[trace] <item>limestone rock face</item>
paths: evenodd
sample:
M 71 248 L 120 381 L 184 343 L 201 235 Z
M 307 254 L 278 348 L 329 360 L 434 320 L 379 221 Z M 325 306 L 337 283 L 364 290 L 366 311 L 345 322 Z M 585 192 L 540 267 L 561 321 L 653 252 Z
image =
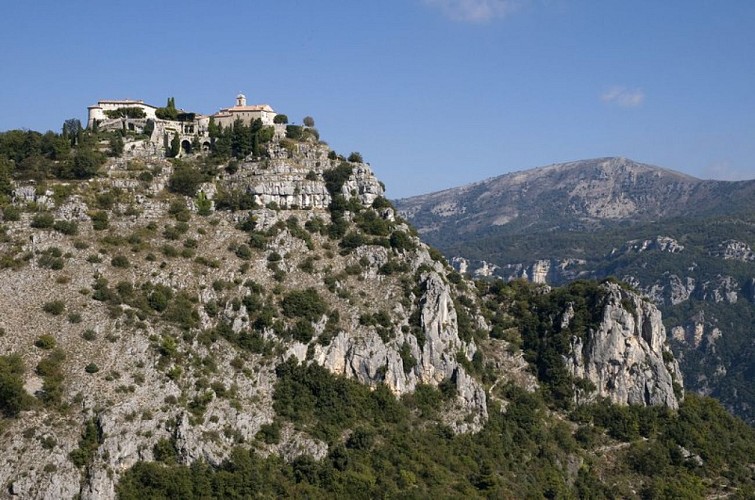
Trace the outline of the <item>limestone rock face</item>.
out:
M 615 250 L 611 253 L 620 253 L 624 254 L 635 253 L 640 253 L 651 250 L 656 250 L 669 253 L 679 253 L 684 250 L 684 246 L 680 244 L 676 239 L 666 236 L 659 236 L 654 239 L 642 240 L 632 240 L 625 243 L 624 247 L 620 250 Z
M 488 277 L 496 275 L 499 271 L 499 267 L 483 260 L 481 261 L 471 261 L 462 257 L 454 257 L 449 261 L 455 269 L 462 274 L 466 274 L 468 273 L 472 275 L 476 278 Z
M 363 204 L 369 206 L 378 197 L 384 195 L 384 189 L 367 165 L 363 164 L 357 164 L 354 169 L 352 175 L 342 188 L 342 192 L 347 198 L 355 194 Z
M 750 262 L 755 261 L 755 253 L 746 243 L 735 240 L 729 240 L 722 242 L 719 246 L 718 251 L 713 253 L 714 255 L 722 258 L 725 260 L 736 260 L 744 262 Z
M 575 377 L 588 379 L 595 385 L 598 396 L 605 397 L 618 404 L 663 405 L 678 409 L 679 400 L 674 390 L 674 384 L 682 384 L 677 361 L 664 361 L 666 333 L 661 318 L 661 314 L 655 306 L 633 293 L 623 289 L 618 284 L 604 284 L 607 294 L 603 308 L 602 320 L 597 330 L 591 331 L 586 340 L 574 337 L 572 341 L 572 352 L 565 360 L 567 367 Z
M 531 282 L 538 284 L 546 284 L 548 275 L 551 267 L 551 262 L 548 260 L 539 260 L 532 265 L 531 270 Z
M 290 158 L 285 149 L 271 147 L 269 154 L 270 158 L 240 163 L 237 172 L 229 176 L 229 188 L 242 190 L 252 195 L 258 204 L 264 206 L 272 202 L 285 209 L 298 208 L 307 209 L 327 208 L 331 201 L 331 196 L 321 175 L 324 169 L 338 165 L 336 160 L 328 159 L 329 148 L 316 144 L 297 144 L 294 158 Z M 384 195 L 384 188 L 367 165 L 359 163 L 353 166 L 352 174 L 342 186 L 341 193 L 348 198 L 356 196 L 365 207 L 371 205 L 375 198 Z
M 687 277 L 683 282 L 682 279 L 675 275 L 671 275 L 669 278 L 670 287 L 669 300 L 671 304 L 676 305 L 687 300 L 695 289 L 695 278 Z
M 316 347 L 315 361 L 335 373 L 346 375 L 369 385 L 385 383 L 397 396 L 412 392 L 419 383 L 435 385 L 449 379 L 456 385 L 457 395 L 454 412 L 448 415 L 448 425 L 458 432 L 478 431 L 487 419 L 486 393 L 480 383 L 467 374 L 456 358 L 458 352 L 464 353 L 470 360 L 476 350 L 474 343 L 465 343 L 459 338 L 457 320 L 449 287 L 435 271 L 422 275 L 421 284 L 424 291 L 420 299 L 420 323 L 425 338 L 421 343 L 414 334 L 399 334 L 394 341 L 386 342 L 373 332 L 360 332 L 358 325 L 353 325 L 350 332 L 341 332 L 327 348 Z M 404 344 L 408 345 L 412 356 L 416 361 L 416 365 L 409 369 L 405 366 L 399 351 Z M 305 352 L 294 349 L 290 353 L 303 358 Z

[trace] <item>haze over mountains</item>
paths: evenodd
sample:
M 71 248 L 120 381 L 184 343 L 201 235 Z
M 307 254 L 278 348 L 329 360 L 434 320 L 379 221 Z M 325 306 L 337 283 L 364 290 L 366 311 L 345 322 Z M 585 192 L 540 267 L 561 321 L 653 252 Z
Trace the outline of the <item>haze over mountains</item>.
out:
M 687 387 L 720 398 L 729 408 L 753 423 L 755 403 L 753 363 L 755 359 L 755 253 L 755 180 L 731 182 L 701 180 L 684 174 L 622 158 L 602 158 L 558 164 L 503 175 L 469 185 L 396 201 L 397 208 L 414 224 L 425 241 L 440 248 L 461 270 L 477 276 L 498 276 L 505 279 L 522 278 L 558 286 L 576 279 L 615 276 L 634 285 L 654 300 L 663 311 L 666 327 L 681 364 Z

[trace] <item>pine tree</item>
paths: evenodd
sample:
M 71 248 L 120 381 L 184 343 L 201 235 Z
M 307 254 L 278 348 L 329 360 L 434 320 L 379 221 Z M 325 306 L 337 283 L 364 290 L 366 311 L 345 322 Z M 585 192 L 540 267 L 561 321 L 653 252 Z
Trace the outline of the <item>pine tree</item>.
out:
M 178 156 L 180 149 L 180 140 L 177 132 L 174 132 L 173 138 L 172 138 L 170 146 L 169 155 L 167 156 L 174 157 Z

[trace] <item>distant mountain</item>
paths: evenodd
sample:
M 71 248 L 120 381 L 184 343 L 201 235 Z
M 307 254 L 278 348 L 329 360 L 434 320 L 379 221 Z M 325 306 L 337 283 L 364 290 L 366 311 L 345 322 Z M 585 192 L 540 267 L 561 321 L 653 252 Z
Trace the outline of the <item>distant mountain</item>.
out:
M 465 186 L 396 201 L 397 208 L 415 225 L 425 241 L 441 249 L 460 270 L 479 276 L 497 276 L 507 279 L 522 277 L 537 282 L 559 285 L 581 278 L 604 278 L 612 275 L 631 283 L 653 299 L 664 313 L 666 327 L 680 361 L 687 388 L 715 396 L 751 423 L 755 420 L 755 300 L 755 181 L 709 181 L 622 158 L 603 158 L 559 164 L 504 175 Z
M 493 226 L 503 233 L 514 234 L 527 231 L 552 229 L 560 231 L 610 227 L 619 222 L 641 222 L 676 216 L 708 216 L 728 214 L 735 206 L 752 210 L 755 206 L 755 181 L 733 182 L 700 180 L 688 175 L 622 158 L 601 158 L 552 165 L 526 171 L 510 173 L 465 186 L 399 200 L 397 205 L 431 241 L 442 241 L 440 234 L 450 230 L 464 234 L 486 232 Z

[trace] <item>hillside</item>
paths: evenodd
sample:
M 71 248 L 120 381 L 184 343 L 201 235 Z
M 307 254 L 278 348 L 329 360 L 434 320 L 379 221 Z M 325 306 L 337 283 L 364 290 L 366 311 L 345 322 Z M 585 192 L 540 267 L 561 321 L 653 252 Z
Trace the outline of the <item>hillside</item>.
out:
M 0 246 L 0 431 L 2 496 L 12 498 L 247 498 L 251 496 L 526 497 L 702 496 L 728 493 L 753 494 L 755 434 L 709 399 L 685 395 L 678 364 L 669 350 L 659 310 L 633 291 L 614 282 L 579 282 L 555 291 L 522 283 L 473 283 L 456 272 L 439 253 L 423 243 L 383 196 L 383 187 L 358 153 L 346 158 L 329 149 L 313 128 L 240 123 L 215 131 L 209 151 L 194 155 L 127 127 L 63 135 L 13 131 L 0 135 L 0 210 L 3 219 Z
M 751 250 L 755 241 L 755 181 L 704 181 L 671 171 L 618 158 L 605 158 L 549 166 L 505 175 L 474 184 L 396 202 L 399 209 L 417 227 L 424 240 L 440 248 L 461 270 L 482 276 L 497 276 L 507 279 L 525 277 L 536 282 L 560 285 L 581 278 L 601 279 L 612 275 L 630 283 L 652 298 L 662 311 L 675 353 L 679 356 L 687 388 L 719 398 L 729 409 L 755 423 L 753 381 L 755 305 L 755 259 Z

